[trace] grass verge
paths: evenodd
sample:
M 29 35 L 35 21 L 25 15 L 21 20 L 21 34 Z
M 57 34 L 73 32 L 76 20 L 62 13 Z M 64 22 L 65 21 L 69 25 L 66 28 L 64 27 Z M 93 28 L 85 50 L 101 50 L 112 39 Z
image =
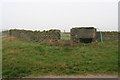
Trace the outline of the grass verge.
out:
M 3 77 L 11 77 L 9 78 L 18 77 L 34 76 L 51 75 L 76 75 L 95 74 L 117 74 L 118 70 L 118 42 L 115 41 L 111 42 L 98 43 L 84 44 L 79 44 L 79 46 L 70 47 L 66 47 L 48 46 L 44 45 L 43 43 L 37 42 L 20 41 L 15 38 L 7 38 L 3 39 L 3 47 L 2 51 L 3 51 L 2 57 L 3 63 Z

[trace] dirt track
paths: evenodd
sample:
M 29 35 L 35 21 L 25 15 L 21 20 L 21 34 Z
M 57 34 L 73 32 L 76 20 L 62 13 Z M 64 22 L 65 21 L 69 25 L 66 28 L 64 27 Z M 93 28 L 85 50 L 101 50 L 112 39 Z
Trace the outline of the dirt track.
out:
M 116 75 L 73 75 L 67 76 L 69 75 L 60 76 L 56 76 L 51 75 L 47 76 L 40 76 L 34 77 L 36 76 L 30 76 L 26 78 L 118 78 L 118 76 Z

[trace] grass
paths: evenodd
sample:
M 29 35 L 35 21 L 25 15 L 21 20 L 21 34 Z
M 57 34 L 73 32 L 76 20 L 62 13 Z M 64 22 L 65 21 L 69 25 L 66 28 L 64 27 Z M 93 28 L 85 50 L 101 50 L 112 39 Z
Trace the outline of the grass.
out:
M 3 62 L 3 77 L 7 78 L 20 77 L 34 76 L 53 75 L 82 75 L 91 74 L 95 75 L 100 74 L 115 74 L 113 75 L 117 74 L 118 70 L 118 42 L 115 41 L 111 42 L 98 43 L 84 44 L 80 44 L 79 46 L 73 47 L 63 47 L 49 46 L 45 46 L 43 43 L 37 42 L 20 41 L 15 38 L 6 38 L 4 39 L 3 40 L 3 54 L 2 58 Z
M 61 33 L 61 40 L 70 40 L 70 34 L 67 34 Z

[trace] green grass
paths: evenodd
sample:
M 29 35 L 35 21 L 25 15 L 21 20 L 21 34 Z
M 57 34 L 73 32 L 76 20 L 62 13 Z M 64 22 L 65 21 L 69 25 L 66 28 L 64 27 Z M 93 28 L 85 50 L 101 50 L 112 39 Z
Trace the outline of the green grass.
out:
M 70 40 L 70 34 L 67 34 L 61 33 L 61 40 Z
M 96 74 L 117 74 L 118 68 L 118 47 L 118 43 L 116 42 L 107 42 L 101 43 L 83 44 L 78 45 L 80 46 L 72 47 L 62 47 L 50 46 L 46 46 L 42 43 L 38 42 L 17 41 L 13 41 L 5 40 L 3 42 L 3 59 L 2 57 L 3 63 L 3 77 L 22 77 L 33 76 L 52 75 L 75 75 Z

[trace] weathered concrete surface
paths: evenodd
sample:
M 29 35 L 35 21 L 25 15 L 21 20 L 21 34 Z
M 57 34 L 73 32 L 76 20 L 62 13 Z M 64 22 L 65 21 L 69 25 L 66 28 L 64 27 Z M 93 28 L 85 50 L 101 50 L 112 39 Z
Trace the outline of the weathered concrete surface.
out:
M 97 32 L 95 28 L 91 27 L 86 28 L 88 27 L 81 27 L 79 28 L 72 28 L 71 31 L 71 40 L 74 42 L 81 42 L 81 38 L 83 40 L 89 39 L 87 40 L 90 40 L 90 42 L 100 41 L 100 32 Z M 120 40 L 120 36 L 119 38 L 120 34 L 120 32 L 110 32 L 106 31 L 108 32 L 102 32 L 102 37 L 103 41 L 116 41 Z
M 81 27 L 77 28 L 72 28 L 71 31 L 71 40 L 74 42 L 81 42 L 82 39 L 84 43 L 84 40 L 89 40 L 87 41 L 92 40 L 89 42 L 93 42 L 96 36 L 96 29 L 93 27 Z

